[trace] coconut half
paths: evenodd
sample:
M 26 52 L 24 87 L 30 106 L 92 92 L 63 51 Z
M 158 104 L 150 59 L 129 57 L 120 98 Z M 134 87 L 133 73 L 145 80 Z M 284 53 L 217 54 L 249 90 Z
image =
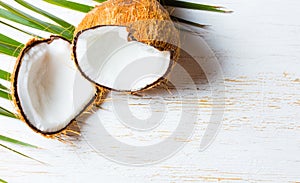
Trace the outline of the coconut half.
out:
M 167 10 L 156 0 L 144 0 L 140 1 L 124 0 L 108 0 L 94 7 L 90 12 L 88 12 L 76 28 L 74 34 L 74 46 L 73 53 L 79 69 L 84 76 L 99 86 L 119 91 L 125 91 L 132 92 L 149 88 L 154 86 L 162 80 L 171 69 L 172 62 L 176 62 L 179 56 L 180 48 L 179 32 L 175 27 Z
M 71 58 L 71 44 L 66 40 L 57 36 L 53 36 L 48 39 L 42 40 L 31 40 L 26 46 L 18 58 L 13 76 L 13 97 L 14 101 L 17 106 L 20 118 L 26 122 L 31 127 L 35 130 L 44 134 L 49 134 L 58 132 L 62 130 L 78 116 L 81 112 L 85 110 L 94 99 L 96 91 L 94 85 L 81 76 Z
M 150 45 L 136 41 L 130 32 L 130 29 L 124 26 L 97 26 L 82 31 L 78 33 L 74 40 L 73 52 L 76 63 L 83 76 L 99 86 L 119 91 L 128 91 L 132 92 L 141 90 L 153 85 L 165 77 L 172 65 L 171 55 L 171 51 L 161 51 Z

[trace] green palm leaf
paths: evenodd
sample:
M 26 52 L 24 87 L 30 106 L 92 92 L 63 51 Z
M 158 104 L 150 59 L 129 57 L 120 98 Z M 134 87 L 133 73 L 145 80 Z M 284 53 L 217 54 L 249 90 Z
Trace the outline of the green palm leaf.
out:
M 11 13 L 6 12 L 2 13 L 4 16 L 2 17 L 12 21 L 17 20 L 14 22 L 20 23 L 27 26 L 35 28 L 41 30 L 56 34 L 60 35 L 64 37 L 69 40 L 72 40 L 73 36 L 71 32 L 68 30 L 62 27 L 46 22 L 40 20 L 15 8 L 1 1 L 0 0 L 0 5 L 4 8 Z M 13 16 L 14 18 L 10 17 Z M 6 15 L 10 14 L 9 15 L 9 16 Z M 25 22 L 22 22 L 24 21 L 25 19 Z M 22 18 L 22 21 L 20 21 L 21 20 Z M 3 12 L 3 8 L 2 11 Z
M 1 9 L 0 10 L 0 17 L 1 17 L 8 20 L 21 24 L 26 26 L 40 30 L 43 30 L 44 28 L 42 26 L 32 22 L 31 21 L 26 19 L 11 12 L 7 10 Z
M 1 53 L 11 56 L 17 57 L 19 55 L 20 51 L 21 50 L 17 49 L 14 48 L 1 43 L 0 41 L 0 49 Z
M 1 144 L 0 145 L 0 146 L 11 151 L 24 157 L 38 162 L 43 164 L 47 164 L 41 161 L 31 157 L 25 154 L 11 148 L 5 145 Z
M 39 148 L 37 146 L 26 143 L 18 140 L 14 139 L 4 136 L 0 135 L 0 141 L 3 141 L 18 145 L 29 147 L 35 148 Z
M 181 1 L 167 0 L 163 0 L 159 2 L 163 5 L 181 8 L 193 9 L 196 10 L 209 11 L 225 13 L 232 12 L 230 11 L 223 9 L 223 7 L 219 6 L 214 6 L 201 4 L 188 2 Z M 86 13 L 90 11 L 94 7 L 86 5 L 69 1 L 65 0 L 43 0 L 45 1 L 52 4 L 60 6 L 66 8 L 82 12 Z M 107 1 L 105 0 L 93 0 L 96 2 L 101 3 Z
M 1 52 L 8 55 L 17 57 L 21 51 L 24 45 L 23 44 L 0 33 L 0 52 Z M 0 79 L 1 77 L 1 72 L 0 74 Z M 0 9 L 0 13 L 1 15 L 1 11 Z
M 0 90 L 8 92 L 10 92 L 10 89 L 6 87 L 0 83 Z
M 17 115 L 4 108 L 0 106 L 0 115 L 13 118 L 18 119 Z
M 0 41 L 3 42 L 4 42 L 12 46 L 18 47 L 23 44 L 15 40 L 4 35 L 0 33 Z
M 48 3 L 56 5 L 62 7 L 70 9 L 77 11 L 86 13 L 93 9 L 94 8 L 93 6 L 89 6 L 87 5 L 74 2 L 65 0 L 42 0 Z
M 171 16 L 171 19 L 176 22 L 176 21 L 186 24 L 201 28 L 205 28 L 206 26 L 207 25 L 198 24 L 200 23 L 193 22 L 180 18 L 173 16 Z
M 169 6 L 181 8 L 192 9 L 197 10 L 208 11 L 224 13 L 229 13 L 232 11 L 226 10 L 220 6 L 214 6 L 201 4 L 188 2 L 172 0 L 163 0 L 161 3 L 164 5 Z
M 93 0 L 96 2 L 101 3 L 107 1 L 105 0 Z
M 0 98 L 5 98 L 3 99 L 11 100 L 12 99 L 11 94 L 10 94 L 7 92 L 0 89 Z
M 224 8 L 220 6 L 214 6 L 206 5 L 195 3 L 179 1 L 169 0 L 164 0 L 159 2 L 162 3 L 160 4 L 167 6 L 171 6 L 180 8 L 184 8 L 198 10 L 209 11 L 225 13 L 232 12 L 227 10 L 221 8 Z M 85 13 L 89 12 L 94 7 L 86 5 L 64 0 L 43 0 L 49 3 L 57 5 L 66 8 L 74 10 Z M 206 27 L 206 25 L 204 25 L 194 22 L 183 19 L 178 17 L 172 16 L 171 15 L 172 20 L 175 20 L 182 23 L 202 28 Z M 96 2 L 101 3 L 107 1 L 105 0 L 93 0 Z
M 46 11 L 43 10 L 28 3 L 23 0 L 15 0 L 16 2 L 29 9 L 46 17 L 52 20 L 63 27 L 71 32 L 73 32 L 75 29 L 75 27 L 62 19 L 59 18 L 51 14 Z
M 0 183 L 8 183 L 2 179 L 0 179 Z
M 9 81 L 11 80 L 11 74 L 8 72 L 0 69 L 0 79 L 6 80 Z
M 7 26 L 12 28 L 18 31 L 22 32 L 31 36 L 41 38 L 41 37 L 35 34 L 21 29 L 7 23 L 0 20 L 0 23 Z

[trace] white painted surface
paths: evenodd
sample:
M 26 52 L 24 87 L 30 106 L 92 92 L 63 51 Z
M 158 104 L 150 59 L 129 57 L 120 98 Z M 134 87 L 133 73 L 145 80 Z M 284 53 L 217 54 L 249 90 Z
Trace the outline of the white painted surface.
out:
M 298 9 L 300 2 L 295 0 L 285 1 L 270 0 L 260 1 L 243 1 L 233 0 L 231 1 L 205 1 L 211 4 L 222 4 L 236 12 L 230 15 L 185 11 L 183 16 L 203 23 L 212 25 L 206 30 L 199 30 L 209 46 L 215 54 L 221 66 L 225 81 L 226 93 L 224 120 L 218 134 L 212 144 L 203 151 L 199 151 L 200 142 L 211 116 L 212 103 L 211 88 L 202 73 L 193 75 L 199 79 L 197 85 L 200 89 L 196 100 L 191 99 L 192 103 L 199 106 L 199 113 L 194 132 L 189 142 L 178 152 L 170 158 L 157 164 L 139 167 L 122 165 L 111 161 L 100 155 L 83 140 L 74 140 L 70 143 L 63 143 L 56 140 L 47 139 L 31 131 L 26 125 L 19 121 L 0 117 L 1 125 L 0 134 L 12 137 L 34 144 L 44 149 L 33 149 L 12 146 L 17 149 L 46 163 L 45 165 L 22 157 L 0 148 L 0 177 L 11 182 L 84 182 L 227 182 L 300 182 L 300 124 L 299 120 L 300 104 L 300 43 L 300 24 L 297 19 L 300 15 Z M 155 134 L 130 133 L 129 129 L 115 120 L 109 114 L 109 109 L 104 122 L 109 132 L 119 140 L 128 143 L 153 143 L 164 139 L 168 134 L 172 133 L 172 125 L 165 130 L 157 130 Z M 146 118 L 149 114 L 149 107 L 140 104 L 149 103 L 148 99 L 142 98 L 137 100 L 135 95 L 130 100 L 133 114 L 141 118 Z M 60 14 L 75 24 L 80 21 L 82 14 L 60 11 L 49 6 L 47 10 Z M 0 68 L 12 71 L 14 59 L 1 55 Z M 15 37 L 24 42 L 29 38 L 6 29 L 1 24 L 1 32 Z M 167 101 L 170 111 L 181 114 L 176 101 L 181 102 L 179 98 Z M 153 95 L 157 98 L 162 95 L 172 97 L 169 93 L 162 89 L 158 89 Z M 193 96 L 192 90 L 186 85 L 185 92 L 186 96 Z M 1 105 L 11 106 L 10 102 L 0 99 Z M 214 68 L 205 71 L 212 75 L 216 74 Z M 109 106 L 109 101 L 102 106 Z M 166 119 L 172 121 L 172 116 Z

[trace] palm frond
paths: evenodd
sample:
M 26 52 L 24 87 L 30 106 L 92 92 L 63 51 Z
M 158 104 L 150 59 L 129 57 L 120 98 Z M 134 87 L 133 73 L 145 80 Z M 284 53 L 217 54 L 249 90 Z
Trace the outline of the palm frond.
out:
M 0 146 L 11 151 L 24 157 L 38 162 L 43 164 L 47 164 L 43 162 L 34 158 L 27 155 L 18 151 L 11 148 L 5 145 L 1 144 L 0 145 Z
M 19 55 L 20 51 L 19 49 L 16 49 L 12 47 L 5 44 L 0 43 L 0 52 L 7 55 L 11 56 L 16 57 Z
M 4 91 L 0 89 L 0 98 L 5 98 L 3 99 L 11 100 L 12 99 L 11 94 L 6 91 Z
M 7 183 L 5 180 L 1 179 L 0 178 L 0 183 Z
M 38 148 L 37 146 L 27 143 L 14 139 L 1 135 L 0 136 L 0 141 L 8 142 L 14 144 L 27 147 L 34 148 Z M 40 163 L 45 164 L 45 163 L 29 156 L 25 154 L 11 148 L 7 146 L 0 143 L 0 146 L 11 151 L 24 157 L 36 161 Z M 6 181 L 0 178 L 0 183 L 7 183 Z
M 224 7 L 220 6 L 214 6 L 196 3 L 187 2 L 183 1 L 167 0 L 160 0 L 160 3 L 165 6 L 169 6 L 173 7 L 190 9 L 206 11 L 218 12 L 223 13 L 227 13 L 232 12 L 229 10 L 224 9 Z M 43 0 L 43 1 L 56 5 L 66 8 L 82 12 L 86 13 L 90 11 L 94 7 L 83 4 L 77 3 L 71 1 L 63 0 Z M 92 0 L 99 3 L 101 3 L 107 1 L 105 0 Z
M 0 33 L 0 52 L 11 56 L 17 57 L 21 51 L 24 45 L 21 43 Z M 1 71 L 0 74 L 0 78 L 2 78 L 1 75 Z M 1 10 L 0 13 L 1 15 Z
M 10 89 L 0 83 L 0 90 L 8 92 L 10 92 Z
M 40 30 L 49 32 L 55 34 L 60 35 L 64 37 L 69 40 L 72 40 L 73 38 L 73 34 L 69 30 L 59 26 L 40 20 L 30 15 L 11 6 L 1 1 L 0 2 L 0 6 L 1 6 L 7 10 L 1 9 L 2 11 L 2 17 L 9 20 L 14 21 L 21 24 Z M 0 15 L 1 17 L 1 12 Z
M 0 79 L 6 80 L 9 81 L 11 80 L 11 74 L 8 72 L 0 69 Z
M 15 114 L 4 108 L 0 106 L 0 115 L 13 118 L 18 119 L 18 116 Z
M 43 28 L 42 26 L 32 22 L 31 21 L 24 18 L 13 13 L 9 11 L 4 9 L 0 9 L 0 17 L 2 17 L 3 18 L 11 21 L 14 22 L 24 25 L 28 27 L 34 28 L 40 30 L 44 29 Z
M 36 34 L 23 30 L 17 27 L 7 23 L 0 20 L 0 23 L 7 26 L 12 28 L 20 32 L 24 33 L 33 37 L 34 37 L 43 38 L 41 37 Z
M 65 0 L 42 0 L 48 3 L 62 7 L 73 10 L 81 12 L 86 13 L 93 9 L 94 8 L 93 6 L 89 6 L 87 5 L 74 2 Z
M 101 3 L 107 1 L 105 0 L 92 0 L 99 3 Z
M 18 145 L 29 147 L 35 148 L 39 148 L 37 146 L 27 143 L 14 139 L 12 139 L 12 138 L 1 135 L 0 136 L 0 141 L 3 141 Z
M 15 0 L 16 2 L 25 7 L 28 9 L 29 9 L 52 20 L 64 28 L 70 31 L 71 32 L 73 32 L 75 30 L 75 26 L 74 26 L 71 24 L 58 17 L 51 14 L 46 11 L 43 10 L 37 7 L 32 5 L 33 4 L 30 4 L 23 0 Z
M 229 13 L 233 11 L 227 10 L 221 6 L 215 6 L 207 5 L 196 3 L 182 1 L 172 0 L 163 0 L 161 1 L 162 5 L 174 7 L 181 8 L 192 9 L 194 10 L 209 11 L 223 13 Z
M 171 16 L 171 19 L 176 22 L 177 21 L 181 23 L 188 24 L 186 25 L 191 25 L 196 27 L 203 28 L 207 27 L 207 25 L 200 24 L 195 22 L 189 21 L 188 20 L 173 16 Z
M 4 35 L 0 33 L 0 40 L 1 42 L 5 42 L 7 44 L 13 46 L 18 47 L 23 44 L 15 40 Z

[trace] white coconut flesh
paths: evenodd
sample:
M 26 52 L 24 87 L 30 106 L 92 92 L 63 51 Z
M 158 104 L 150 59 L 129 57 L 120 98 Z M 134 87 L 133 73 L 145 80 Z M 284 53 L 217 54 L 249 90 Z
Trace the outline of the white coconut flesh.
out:
M 168 71 L 171 64 L 171 56 L 170 51 L 161 51 L 149 45 L 133 40 L 128 40 L 130 37 L 126 27 L 120 26 L 100 26 L 85 30 L 77 34 L 75 39 L 73 51 L 78 66 L 83 75 L 90 80 L 98 85 L 108 88 L 120 91 L 138 91 L 152 85 L 167 74 Z
M 71 47 L 70 43 L 60 38 L 54 38 L 51 42 L 43 42 L 35 45 L 25 52 L 24 53 L 19 67 L 17 81 L 17 94 L 19 99 L 20 107 L 25 116 L 26 121 L 37 130 L 44 133 L 53 133 L 63 129 L 91 102 L 95 95 L 95 86 L 81 76 L 71 58 Z M 81 91 L 74 91 L 75 88 Z

